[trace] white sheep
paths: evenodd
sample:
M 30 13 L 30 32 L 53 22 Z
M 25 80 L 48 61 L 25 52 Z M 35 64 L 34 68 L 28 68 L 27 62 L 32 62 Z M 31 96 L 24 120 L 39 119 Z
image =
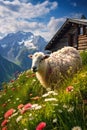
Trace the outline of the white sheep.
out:
M 40 82 L 44 87 L 54 89 L 58 87 L 59 87 L 60 83 L 65 79 L 71 76 L 75 73 L 80 69 L 82 65 L 82 61 L 79 53 L 75 48 L 71 47 L 65 47 L 55 52 L 50 54 L 51 55 L 47 55 L 41 52 L 36 52 L 34 55 L 30 56 L 32 59 L 32 67 L 31 67 L 34 73 L 35 72 L 36 72 L 36 76 Z

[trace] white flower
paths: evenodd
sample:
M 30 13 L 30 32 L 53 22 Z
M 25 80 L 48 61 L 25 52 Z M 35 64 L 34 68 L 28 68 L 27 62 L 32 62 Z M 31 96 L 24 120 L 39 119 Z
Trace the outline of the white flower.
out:
M 24 130 L 28 130 L 26 127 Z
M 57 99 L 55 98 L 48 98 L 44 100 L 46 101 L 44 102 L 51 101 L 57 101 Z
M 41 109 L 43 107 L 40 105 L 36 107 L 35 106 L 35 110 Z
M 63 111 L 59 109 L 58 112 L 60 113 L 64 112 Z
M 58 106 L 58 104 L 51 104 L 54 106 Z
M 67 108 L 69 107 L 65 104 L 64 103 L 63 108 Z
M 17 102 L 19 99 L 20 98 L 16 98 Z
M 53 91 L 49 91 L 48 94 L 58 95 L 59 94 Z
M 10 100 L 12 99 L 8 99 L 8 102 L 12 101 Z
M 73 130 L 82 130 L 81 127 L 77 126 L 76 126 L 71 129 Z
M 0 99 L 2 96 L 3 95 L 0 95 Z
M 16 113 L 12 114 L 11 118 L 12 117 L 13 117 L 19 114 L 18 113 L 17 111 Z
M 74 110 L 74 107 L 71 107 L 66 111 L 71 112 Z
M 42 95 L 42 97 L 46 97 L 49 96 L 49 93 L 45 93 L 47 94 Z
M 19 116 L 16 120 L 17 123 L 21 120 L 23 116 Z
M 53 118 L 53 123 L 57 123 L 57 118 L 55 118 L 54 120 Z
M 32 110 L 33 109 L 39 105 L 37 104 L 33 104 L 32 106 Z

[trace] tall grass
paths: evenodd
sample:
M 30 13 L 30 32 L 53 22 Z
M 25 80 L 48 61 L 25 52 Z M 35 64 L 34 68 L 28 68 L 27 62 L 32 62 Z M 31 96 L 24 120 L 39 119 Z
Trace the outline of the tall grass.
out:
M 3 83 L 3 88 L 4 88 L 0 93 L 0 125 L 2 125 L 0 129 L 1 130 L 5 129 L 10 130 L 35 130 L 37 126 L 40 122 L 45 122 L 46 124 L 44 130 L 80 130 L 80 128 L 83 130 L 87 130 L 87 66 L 87 52 L 81 52 L 82 59 L 83 61 L 83 65 L 82 70 L 81 70 L 76 74 L 75 74 L 73 78 L 69 78 L 62 84 L 58 90 L 52 91 L 47 92 L 45 88 L 42 87 L 34 75 L 35 74 L 32 74 L 30 70 L 29 70 L 25 72 L 21 73 L 15 81 L 11 81 L 8 83 Z M 9 121 L 7 123 L 3 125 L 3 121 L 5 120 L 4 114 L 11 108 L 15 110 L 14 113 L 7 118 L 5 119 Z M 31 105 L 28 109 L 24 110 L 24 106 L 27 104 Z M 18 109 L 18 107 L 20 104 L 24 105 L 22 108 Z M 76 129 L 72 127 L 77 127 L 77 129 Z

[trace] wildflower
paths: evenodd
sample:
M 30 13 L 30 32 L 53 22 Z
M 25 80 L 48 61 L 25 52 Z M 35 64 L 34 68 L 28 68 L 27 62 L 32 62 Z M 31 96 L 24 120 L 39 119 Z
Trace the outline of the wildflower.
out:
M 48 94 L 58 95 L 59 94 L 53 91 L 49 91 Z
M 46 127 L 46 123 L 44 122 L 42 122 L 38 124 L 36 128 L 36 130 L 44 130 L 42 129 Z
M 45 93 L 47 94 L 42 95 L 42 97 L 46 97 L 49 96 L 49 93 Z
M 32 107 L 33 106 L 29 103 L 25 104 L 27 105 L 24 105 L 23 109 L 27 110 L 28 109 Z
M 10 109 L 4 114 L 4 118 L 8 118 L 9 117 L 14 113 L 14 109 Z
M 55 98 L 48 98 L 44 100 L 47 102 L 48 101 L 57 101 L 57 99 Z
M 33 110 L 35 108 L 39 105 L 37 104 L 33 104 L 32 107 Z
M 72 112 L 74 109 L 74 107 L 70 107 L 68 110 L 68 112 Z
M 76 126 L 71 129 L 73 130 L 82 130 L 81 127 L 77 126 Z
M 3 106 L 1 107 L 4 107 L 8 104 L 5 103 L 1 105 Z
M 40 105 L 36 107 L 35 106 L 35 110 L 41 109 L 43 107 Z
M 32 73 L 32 77 L 35 77 L 37 75 L 33 74 Z
M 20 110 L 21 114 L 23 114 L 28 110 L 23 109 L 25 110 Z
M 53 123 L 57 123 L 57 118 L 55 118 L 54 120 L 53 118 Z
M 58 112 L 60 113 L 64 112 L 63 111 L 59 109 Z
M 15 82 L 13 81 L 15 80 L 10 80 L 11 83 Z
M 3 130 L 7 130 L 7 126 L 6 126 L 1 129 Z
M 36 100 L 41 99 L 39 98 L 41 97 L 37 96 L 30 99 Z
M 12 101 L 10 100 L 12 99 L 8 99 L 8 102 Z
M 18 109 L 24 108 L 22 107 L 25 105 L 21 104 L 19 106 L 18 104 Z
M 13 86 L 11 90 L 13 90 L 14 92 L 15 88 Z
M 18 115 L 18 112 L 17 112 L 13 114 L 12 115 L 11 117 L 16 117 L 14 116 Z M 10 117 L 9 117 L 9 118 L 10 118 Z
M 2 127 L 4 127 L 8 122 L 9 121 L 5 119 L 1 124 Z
M 23 116 L 19 116 L 16 120 L 17 123 L 21 120 Z
M 63 106 L 63 108 L 67 108 L 68 107 L 65 103 Z
M 73 89 L 73 86 L 69 86 L 66 88 L 66 92 L 70 92 L 73 91 L 74 87 Z
M 19 99 L 20 98 L 16 98 L 17 102 Z
M 87 100 L 85 98 L 83 101 L 84 104 L 87 104 Z

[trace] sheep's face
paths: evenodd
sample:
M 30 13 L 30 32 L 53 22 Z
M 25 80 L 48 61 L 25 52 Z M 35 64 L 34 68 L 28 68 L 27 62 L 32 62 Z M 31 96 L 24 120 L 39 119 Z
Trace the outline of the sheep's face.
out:
M 33 72 L 36 72 L 40 70 L 44 60 L 45 59 L 47 58 L 47 55 L 43 54 L 45 53 L 40 52 L 36 52 L 34 55 L 30 56 L 32 59 L 32 67 L 31 68 Z

